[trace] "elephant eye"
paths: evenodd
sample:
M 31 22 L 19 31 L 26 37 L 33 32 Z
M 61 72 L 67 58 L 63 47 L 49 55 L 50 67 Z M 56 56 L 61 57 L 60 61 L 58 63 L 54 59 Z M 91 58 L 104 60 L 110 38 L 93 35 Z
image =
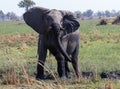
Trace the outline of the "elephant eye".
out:
M 51 17 L 47 16 L 47 20 L 50 21 L 50 18 Z

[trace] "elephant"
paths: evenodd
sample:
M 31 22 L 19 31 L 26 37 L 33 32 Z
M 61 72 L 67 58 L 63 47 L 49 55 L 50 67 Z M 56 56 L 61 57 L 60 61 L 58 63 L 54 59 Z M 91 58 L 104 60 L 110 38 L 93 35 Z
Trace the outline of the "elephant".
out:
M 23 18 L 26 24 L 29 26 L 39 34 L 38 43 L 38 59 L 37 70 L 36 79 L 45 79 L 44 71 L 44 67 L 46 59 L 47 51 L 48 50 L 54 55 L 57 62 L 57 70 L 59 77 L 65 79 L 70 77 L 70 70 L 68 66 L 68 62 L 71 62 L 73 66 L 74 72 L 75 70 L 76 77 L 79 77 L 78 59 L 79 49 L 79 43 L 80 39 L 79 34 L 79 29 L 78 29 L 80 26 L 79 22 L 75 17 L 73 13 L 69 11 L 53 9 L 49 9 L 41 7 L 34 7 L 30 9 L 23 14 Z

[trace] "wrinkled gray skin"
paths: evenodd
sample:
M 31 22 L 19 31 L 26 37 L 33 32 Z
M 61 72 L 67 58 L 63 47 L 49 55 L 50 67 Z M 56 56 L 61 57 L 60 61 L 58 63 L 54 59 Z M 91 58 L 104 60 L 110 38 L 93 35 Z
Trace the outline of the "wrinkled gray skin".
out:
M 44 79 L 44 69 L 43 67 L 46 59 L 47 49 L 54 55 L 57 61 L 58 66 L 57 69 L 59 76 L 62 78 L 70 77 L 70 71 L 68 66 L 68 62 L 69 60 L 72 64 L 75 71 L 77 77 L 79 77 L 78 62 L 79 43 L 79 31 L 78 29 L 80 25 L 79 24 L 79 23 L 73 15 L 73 13 L 67 11 L 63 11 L 54 9 L 50 10 L 45 8 L 37 7 L 33 7 L 35 8 L 32 8 L 26 12 L 25 12 L 23 16 L 26 23 L 28 25 L 34 29 L 35 31 L 39 33 L 38 48 L 38 52 L 39 58 L 38 62 L 39 62 L 37 66 L 37 73 L 36 78 L 39 79 Z

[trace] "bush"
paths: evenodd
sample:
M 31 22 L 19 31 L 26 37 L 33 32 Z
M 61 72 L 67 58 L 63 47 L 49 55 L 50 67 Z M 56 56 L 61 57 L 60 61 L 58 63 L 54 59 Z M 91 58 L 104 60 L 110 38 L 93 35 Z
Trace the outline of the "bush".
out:
M 104 19 L 102 19 L 99 24 L 100 25 L 106 25 L 107 23 L 108 22 Z
M 118 16 L 117 17 L 112 24 L 120 24 L 120 15 Z

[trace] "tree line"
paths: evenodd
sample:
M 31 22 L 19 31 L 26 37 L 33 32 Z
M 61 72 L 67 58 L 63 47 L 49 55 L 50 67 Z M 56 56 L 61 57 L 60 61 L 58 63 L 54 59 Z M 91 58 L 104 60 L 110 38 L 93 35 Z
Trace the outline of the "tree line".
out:
M 21 18 L 18 16 L 13 12 L 8 12 L 6 15 L 1 9 L 0 12 L 0 21 L 9 20 L 19 20 Z
M 94 11 L 90 9 L 88 10 L 87 10 L 83 12 L 79 11 L 75 11 L 74 14 L 76 18 L 83 19 L 90 19 L 95 18 L 108 17 L 112 17 L 119 16 L 120 12 L 120 11 L 112 10 L 113 11 L 105 10 L 107 11 L 102 11 L 94 12 Z M 17 20 L 22 19 L 22 15 L 21 17 L 19 17 L 13 12 L 8 12 L 6 15 L 1 9 L 0 11 L 0 21 L 9 20 Z M 36 3 L 31 0 L 23 0 L 19 2 L 18 5 L 20 8 L 25 8 L 25 12 L 26 11 L 35 5 L 35 4 Z
M 19 17 L 13 12 L 8 12 L 7 14 L 3 14 L 5 13 L 1 10 L 0 11 L 0 21 L 9 20 L 20 20 L 22 16 L 20 17 Z M 24 1 L 20 1 L 18 4 L 19 7 L 21 8 L 25 8 L 26 11 L 28 11 L 28 9 L 35 5 L 35 2 L 31 0 L 22 0 Z
M 89 9 L 89 10 L 84 11 L 86 12 L 76 11 L 74 13 L 77 18 L 90 19 L 95 18 L 108 17 L 115 17 L 120 15 L 120 11 L 113 10 L 111 11 L 107 10 L 103 11 L 99 11 L 95 12 L 93 10 Z
M 84 11 L 86 12 L 76 11 L 74 13 L 75 17 L 81 19 L 90 19 L 95 18 L 108 17 L 112 17 L 119 16 L 120 15 L 120 11 L 114 11 L 116 10 L 108 11 L 109 10 L 103 11 L 99 11 L 94 13 L 94 10 L 93 12 L 90 8 L 89 10 Z M 9 20 L 17 20 L 22 19 L 22 15 L 21 17 L 17 16 L 14 12 L 8 12 L 6 15 L 1 9 L 0 11 L 0 21 Z

